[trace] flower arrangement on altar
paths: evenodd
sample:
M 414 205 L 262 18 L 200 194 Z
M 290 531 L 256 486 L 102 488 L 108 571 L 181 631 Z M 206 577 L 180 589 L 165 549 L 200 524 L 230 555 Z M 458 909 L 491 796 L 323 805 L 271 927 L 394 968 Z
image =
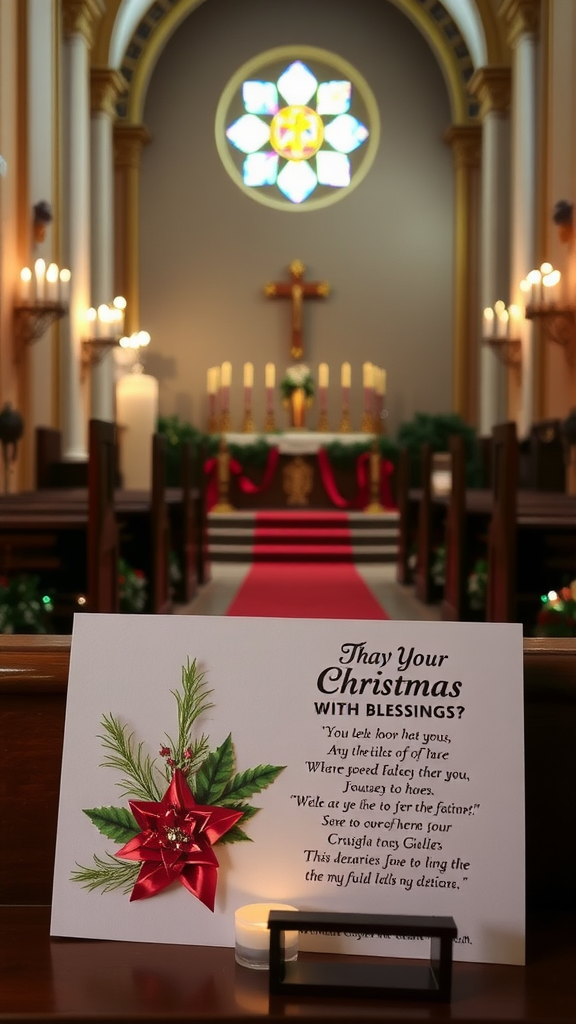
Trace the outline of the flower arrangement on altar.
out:
M 534 632 L 536 637 L 571 637 L 576 636 L 576 579 L 568 585 L 563 587 L 558 591 L 550 591 L 541 597 L 541 607 L 538 613 L 536 627 Z
M 312 399 L 315 392 L 315 384 L 309 367 L 304 364 L 297 364 L 287 368 L 283 377 L 280 383 L 280 389 L 282 396 L 285 401 L 289 400 L 292 395 L 296 390 L 303 389 L 307 399 Z

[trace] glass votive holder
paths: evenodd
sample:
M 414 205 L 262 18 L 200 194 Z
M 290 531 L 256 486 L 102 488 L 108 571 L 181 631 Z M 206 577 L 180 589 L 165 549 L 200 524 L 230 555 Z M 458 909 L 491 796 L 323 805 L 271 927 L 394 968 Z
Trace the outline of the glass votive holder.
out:
M 268 915 L 271 910 L 292 911 L 298 909 L 289 905 L 277 903 L 255 903 L 240 907 L 235 912 L 235 956 L 236 962 L 245 967 L 262 970 L 269 970 L 269 958 L 270 932 L 268 928 Z M 284 932 L 284 957 L 286 962 L 296 960 L 298 955 L 298 931 L 288 932 Z

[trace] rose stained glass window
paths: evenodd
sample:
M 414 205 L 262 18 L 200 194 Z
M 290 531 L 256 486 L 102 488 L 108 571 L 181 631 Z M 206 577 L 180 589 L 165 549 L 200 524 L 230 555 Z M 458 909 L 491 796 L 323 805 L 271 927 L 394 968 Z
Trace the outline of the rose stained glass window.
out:
M 216 132 L 219 151 L 227 170 L 239 186 L 254 198 L 269 205 L 289 209 L 326 205 L 340 198 L 361 180 L 371 165 L 378 144 L 379 126 L 376 105 L 366 84 L 350 65 L 323 51 L 301 48 L 294 60 L 287 49 L 272 51 L 241 69 L 226 89 L 218 110 Z M 257 78 L 250 73 L 253 69 L 259 73 Z

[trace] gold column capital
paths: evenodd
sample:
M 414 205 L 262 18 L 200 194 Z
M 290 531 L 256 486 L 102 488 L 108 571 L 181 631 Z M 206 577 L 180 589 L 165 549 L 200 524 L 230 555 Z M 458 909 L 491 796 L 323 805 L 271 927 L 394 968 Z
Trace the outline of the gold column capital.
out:
M 114 127 L 114 159 L 116 167 L 123 167 L 139 169 L 143 146 L 151 141 L 150 133 L 144 125 L 122 124 L 117 123 Z
M 62 0 L 62 22 L 64 38 L 68 38 L 73 35 L 82 35 L 86 42 L 89 50 L 93 47 L 96 30 L 105 11 L 104 0 Z
M 120 71 L 107 67 L 92 67 L 90 71 L 90 105 L 91 113 L 103 112 L 113 120 L 116 116 L 116 103 L 120 95 L 127 90 L 127 83 Z
M 477 168 L 480 164 L 481 154 L 482 132 L 480 125 L 452 125 L 447 130 L 444 136 L 444 140 L 452 149 L 456 168 Z
M 509 111 L 511 100 L 511 68 L 502 66 L 488 66 L 477 69 L 468 83 L 468 89 L 471 95 L 477 99 L 480 105 L 480 117 L 483 122 L 487 114 L 493 112 L 501 114 Z
M 516 46 L 522 36 L 537 36 L 539 30 L 540 10 L 541 4 L 540 0 L 503 0 L 498 10 L 498 15 L 505 24 L 507 31 L 507 42 L 512 48 Z

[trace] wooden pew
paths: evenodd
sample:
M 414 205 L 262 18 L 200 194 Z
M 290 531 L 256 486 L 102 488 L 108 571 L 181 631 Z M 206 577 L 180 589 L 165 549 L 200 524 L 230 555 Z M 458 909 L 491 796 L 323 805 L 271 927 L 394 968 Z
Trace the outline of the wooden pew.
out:
M 0 836 L 15 838 L 15 825 L 20 836 L 33 836 L 34 842 L 4 841 L 0 861 L 0 904 L 50 904 L 51 897 L 70 646 L 70 637 L 0 636 Z M 537 907 L 576 907 L 576 833 L 572 826 L 576 813 L 576 640 L 524 640 L 524 699 L 527 907 L 529 911 Z
M 56 502 L 50 499 L 48 490 L 4 496 L 0 502 L 0 570 L 10 574 L 24 573 L 38 576 L 47 591 L 56 590 L 53 623 L 60 630 L 69 629 L 75 611 L 113 612 L 118 609 L 117 588 L 118 539 L 113 498 L 113 488 L 115 457 L 115 432 L 113 424 L 94 419 L 89 422 L 89 488 L 58 492 L 61 498 Z M 87 602 L 80 608 L 76 602 L 81 594 Z
M 114 486 L 116 462 L 116 433 L 114 424 L 94 419 L 89 422 L 88 512 L 87 559 L 88 603 L 87 610 L 94 612 L 104 612 L 113 613 L 119 611 L 118 574 L 119 542 L 114 500 Z
M 518 447 L 515 422 L 508 422 L 494 427 L 492 435 L 493 481 L 493 507 L 488 534 L 488 575 L 486 619 L 493 622 L 516 622 L 516 533 L 518 474 Z
M 398 539 L 398 551 L 396 567 L 396 578 L 398 583 L 406 585 L 412 582 L 413 575 L 409 563 L 412 548 L 415 547 L 417 532 L 416 504 L 410 498 L 410 450 L 404 446 L 399 453 L 397 468 L 396 498 L 399 516 Z
M 538 612 L 540 594 L 564 585 L 566 575 L 573 579 L 576 562 L 576 497 L 559 492 L 518 490 L 518 448 L 515 423 L 507 423 L 495 427 L 493 432 L 494 476 L 493 506 L 488 537 L 488 588 L 486 617 L 488 621 L 520 621 L 528 628 Z
M 441 607 L 442 620 L 461 621 L 465 619 L 467 607 L 466 596 L 466 540 L 465 517 L 466 472 L 465 461 L 465 444 L 463 435 L 455 435 L 450 438 L 450 447 L 452 480 L 451 491 L 448 501 L 445 528 L 446 562 L 445 584 Z

